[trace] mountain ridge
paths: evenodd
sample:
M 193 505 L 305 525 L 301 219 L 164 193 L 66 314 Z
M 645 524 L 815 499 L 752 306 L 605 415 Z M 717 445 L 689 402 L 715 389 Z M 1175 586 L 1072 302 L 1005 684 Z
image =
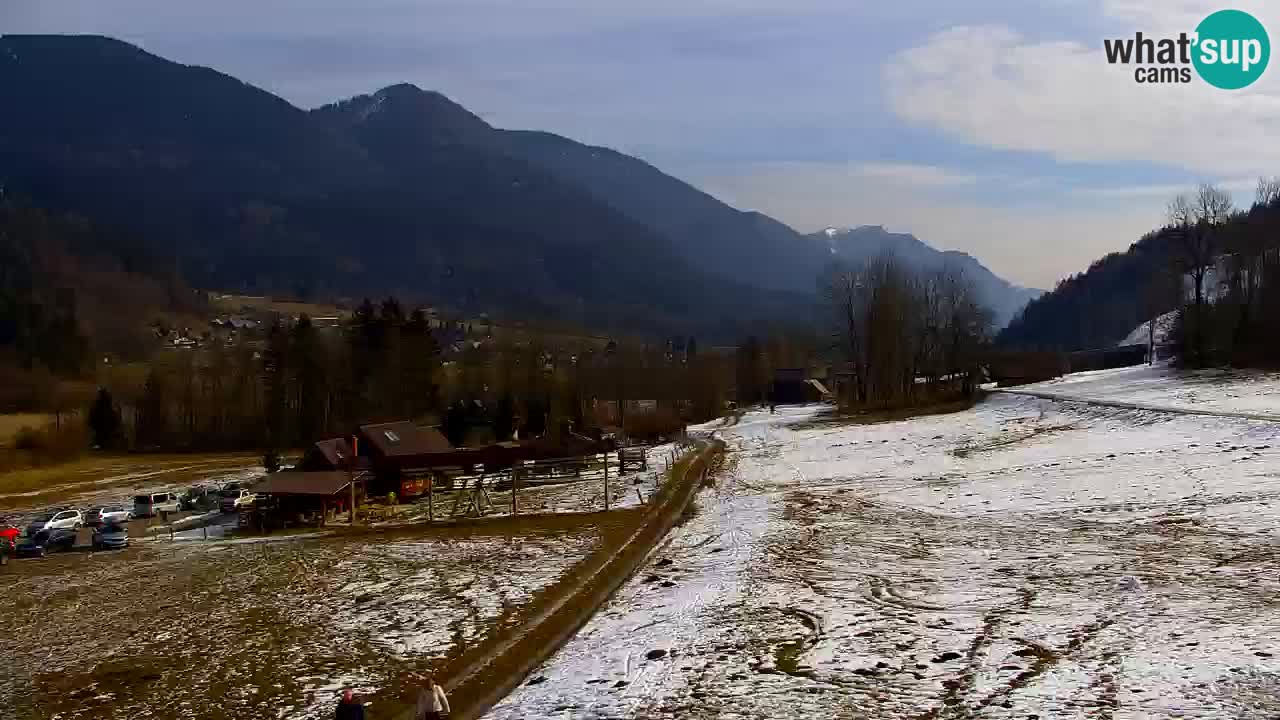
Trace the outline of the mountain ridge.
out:
M 0 101 L 14 110 L 0 133 L 0 181 L 52 206 L 135 231 L 169 253 L 200 284 L 238 290 L 285 290 L 299 295 L 403 293 L 484 310 L 507 309 L 570 316 L 592 325 L 637 323 L 666 329 L 688 324 L 732 334 L 750 328 L 756 320 L 785 319 L 813 301 L 818 277 L 831 260 L 830 246 L 759 212 L 739 210 L 642 160 L 543 131 L 498 129 L 439 92 L 403 83 L 308 110 L 217 70 L 175 63 L 120 41 L 98 36 L 24 36 L 0 35 Z
M 1000 277 L 967 252 L 955 250 L 939 250 L 910 233 L 889 232 L 883 225 L 861 225 L 849 228 L 829 227 L 809 235 L 814 239 L 828 243 L 831 255 L 847 264 L 855 264 L 888 252 L 917 270 L 931 271 L 947 269 L 958 270 L 973 282 L 982 302 L 992 310 L 996 329 L 1003 328 L 1032 300 L 1044 294 L 1042 290 L 1022 287 Z

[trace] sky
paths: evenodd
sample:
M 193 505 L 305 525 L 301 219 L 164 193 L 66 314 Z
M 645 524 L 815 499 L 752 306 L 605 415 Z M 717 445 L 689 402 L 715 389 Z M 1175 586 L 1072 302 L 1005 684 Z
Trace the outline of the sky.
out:
M 829 226 L 883 225 L 892 231 L 910 232 L 937 248 L 967 250 L 1004 278 L 1045 289 L 1108 252 L 1122 250 L 1162 222 L 1169 199 L 1204 182 L 1219 183 L 1247 207 L 1258 177 L 1280 173 L 1280 66 L 1243 91 L 1218 90 L 1195 78 L 1191 84 L 1139 85 L 1131 67 L 1107 65 L 1102 39 L 1190 32 L 1208 13 L 1231 6 L 1249 12 L 1280 33 L 1280 3 L 1238 0 L 1229 6 L 1205 0 L 892 0 L 113 0 L 0 0 L 0 33 L 93 33 L 114 36 L 176 61 L 214 67 L 308 108 L 404 81 L 445 93 L 498 127 L 545 130 L 633 154 L 739 208 L 763 211 L 807 233 Z

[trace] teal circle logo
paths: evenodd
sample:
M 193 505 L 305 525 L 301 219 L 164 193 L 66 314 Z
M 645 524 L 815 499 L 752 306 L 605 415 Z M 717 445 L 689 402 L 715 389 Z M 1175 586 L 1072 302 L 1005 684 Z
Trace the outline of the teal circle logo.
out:
M 1269 37 L 1263 25 L 1250 14 L 1239 10 L 1230 9 L 1215 12 L 1205 18 L 1197 27 L 1193 63 L 1200 77 L 1215 87 L 1231 90 L 1243 88 L 1255 82 L 1267 67 L 1270 54 Z

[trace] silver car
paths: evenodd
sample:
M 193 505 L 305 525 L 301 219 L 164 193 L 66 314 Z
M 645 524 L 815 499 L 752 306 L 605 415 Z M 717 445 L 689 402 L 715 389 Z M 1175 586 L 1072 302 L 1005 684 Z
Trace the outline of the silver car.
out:
M 85 525 L 83 514 L 78 510 L 62 510 L 40 516 L 30 523 L 27 529 L 27 535 L 33 535 L 43 530 L 64 529 L 77 530 Z
M 122 549 L 128 546 L 129 540 L 127 528 L 123 523 L 107 522 L 94 530 L 92 542 L 94 550 Z

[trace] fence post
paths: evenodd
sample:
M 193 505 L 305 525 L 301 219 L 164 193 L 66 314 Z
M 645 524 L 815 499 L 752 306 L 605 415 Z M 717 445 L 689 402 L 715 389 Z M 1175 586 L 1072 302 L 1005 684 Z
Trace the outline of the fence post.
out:
M 609 454 L 606 450 L 604 454 L 604 507 L 607 512 L 610 508 L 609 487 Z
M 518 465 L 519 461 L 517 459 L 516 464 L 513 464 L 511 474 L 512 472 L 511 509 L 512 516 L 518 515 L 517 494 L 518 487 L 519 469 Z

